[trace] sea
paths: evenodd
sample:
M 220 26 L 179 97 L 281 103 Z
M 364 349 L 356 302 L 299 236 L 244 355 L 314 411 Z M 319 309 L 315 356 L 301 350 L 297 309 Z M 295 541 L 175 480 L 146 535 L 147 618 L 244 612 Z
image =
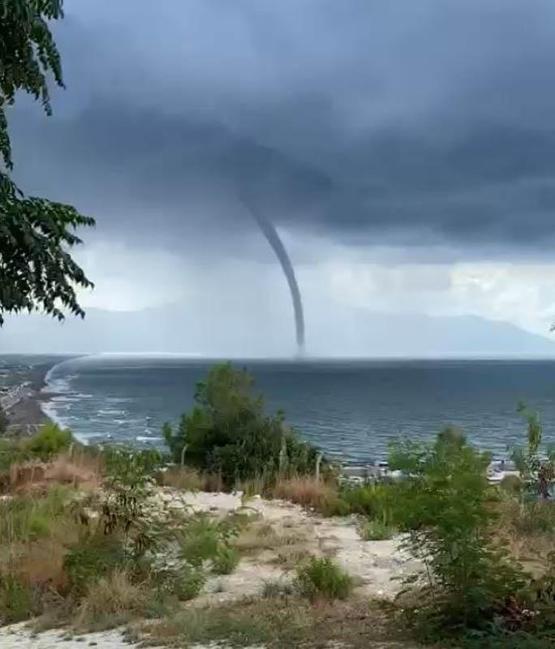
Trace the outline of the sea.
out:
M 234 360 L 234 366 L 248 369 L 254 377 L 256 390 L 263 394 L 268 411 L 284 410 L 287 422 L 305 439 L 315 444 L 331 457 L 351 465 L 364 465 L 386 458 L 389 443 L 394 439 L 431 440 L 444 426 L 453 425 L 462 429 L 473 443 L 492 452 L 496 458 L 506 458 L 514 447 L 525 442 L 526 422 L 516 410 L 522 401 L 542 416 L 545 444 L 555 443 L 555 360 L 299 360 Z M 100 355 L 61 360 L 47 373 L 45 390 L 53 395 L 42 404 L 46 413 L 55 421 L 69 428 L 85 443 L 119 442 L 140 445 L 162 445 L 161 428 L 165 422 L 177 423 L 181 415 L 192 407 L 196 385 L 217 361 L 183 357 L 146 357 Z

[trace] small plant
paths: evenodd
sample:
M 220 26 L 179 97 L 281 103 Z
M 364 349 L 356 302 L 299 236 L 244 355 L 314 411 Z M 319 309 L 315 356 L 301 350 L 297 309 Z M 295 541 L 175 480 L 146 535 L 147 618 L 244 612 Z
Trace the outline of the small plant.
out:
M 332 600 L 337 599 L 347 599 L 353 588 L 353 579 L 328 557 L 320 558 L 312 557 L 308 564 L 297 569 L 296 585 L 299 591 L 302 595 L 313 601 L 320 598 Z
M 365 522 L 360 529 L 360 534 L 363 539 L 367 541 L 377 541 L 390 539 L 396 534 L 396 529 L 388 524 L 378 520 L 371 520 Z
M 240 560 L 240 555 L 237 549 L 231 546 L 223 544 L 218 548 L 217 552 L 212 561 L 212 569 L 214 573 L 221 575 L 227 575 L 232 573 L 236 568 Z

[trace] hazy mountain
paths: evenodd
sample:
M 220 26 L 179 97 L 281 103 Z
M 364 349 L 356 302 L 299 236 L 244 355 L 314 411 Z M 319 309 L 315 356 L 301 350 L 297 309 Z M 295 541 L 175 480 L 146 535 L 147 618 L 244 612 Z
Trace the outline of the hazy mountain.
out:
M 0 331 L 0 352 L 58 353 L 67 352 L 147 352 L 186 353 L 210 356 L 265 356 L 293 354 L 295 350 L 292 325 L 284 327 L 284 321 L 266 321 L 252 313 L 234 313 L 226 315 L 184 312 L 182 307 L 171 306 L 134 312 L 119 312 L 89 309 L 85 320 L 68 319 L 61 324 L 38 315 L 11 317 Z M 390 356 L 431 357 L 456 355 L 467 356 L 555 356 L 555 343 L 545 337 L 530 333 L 508 323 L 488 320 L 476 316 L 436 317 L 414 314 L 379 314 L 360 309 L 331 312 L 328 317 L 319 319 L 314 324 L 307 318 L 307 354 L 323 356 Z

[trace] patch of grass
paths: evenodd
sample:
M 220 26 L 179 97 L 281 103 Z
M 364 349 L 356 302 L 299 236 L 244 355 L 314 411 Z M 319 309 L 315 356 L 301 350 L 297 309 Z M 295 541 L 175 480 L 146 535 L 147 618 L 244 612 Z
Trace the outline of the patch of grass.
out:
M 360 534 L 363 539 L 367 541 L 373 541 L 388 540 L 394 537 L 397 531 L 394 527 L 378 520 L 371 520 L 365 522 L 360 528 Z
M 240 555 L 237 549 L 228 545 L 221 545 L 218 550 L 212 561 L 212 570 L 215 574 L 224 575 L 232 574 L 236 568 L 240 560 Z
M 302 566 L 297 570 L 296 585 L 302 595 L 312 601 L 319 599 L 326 599 L 330 600 L 339 599 L 346 599 L 352 591 L 353 587 L 353 579 L 328 557 L 320 558 L 312 557 L 307 565 Z
M 327 647 L 348 647 L 352 649 L 368 649 L 372 647 L 387 647 L 391 649 L 412 649 L 414 645 L 402 643 L 404 629 L 392 625 L 382 609 L 363 601 L 337 601 L 330 603 L 323 601 L 316 605 L 295 596 L 287 597 L 272 596 L 265 598 L 249 598 L 221 606 L 186 610 L 159 623 L 150 623 L 145 629 L 152 641 L 160 645 L 186 647 L 196 644 L 209 645 L 219 643 L 229 648 L 263 646 L 269 649 L 285 649 Z
M 27 542 L 50 535 L 60 523 L 60 518 L 67 518 L 68 491 L 61 487 L 54 487 L 48 491 L 44 497 L 40 498 L 29 496 L 17 496 L 0 502 L 0 544 L 8 544 L 18 542 Z

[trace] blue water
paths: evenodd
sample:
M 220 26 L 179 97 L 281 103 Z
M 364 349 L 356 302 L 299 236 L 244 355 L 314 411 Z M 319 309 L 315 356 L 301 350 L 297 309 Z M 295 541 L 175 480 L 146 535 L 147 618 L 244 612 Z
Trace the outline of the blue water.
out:
M 544 423 L 544 439 L 555 443 L 555 361 L 474 361 L 239 361 L 236 365 L 247 367 L 255 377 L 257 388 L 265 395 L 268 409 L 284 409 L 287 421 L 295 426 L 303 436 L 330 454 L 350 463 L 368 462 L 385 456 L 389 441 L 402 435 L 415 439 L 430 439 L 446 424 L 459 425 L 474 442 L 500 456 L 506 456 L 507 449 L 524 440 L 525 424 L 515 409 L 521 400 L 540 412 Z M 204 376 L 213 362 L 178 358 L 140 358 L 99 356 L 66 361 L 55 366 L 48 375 L 48 389 L 58 393 L 45 405 L 48 414 L 73 430 L 80 438 L 95 441 L 110 439 L 147 444 L 160 444 L 160 428 L 165 421 L 174 421 L 191 406 L 196 382 Z

